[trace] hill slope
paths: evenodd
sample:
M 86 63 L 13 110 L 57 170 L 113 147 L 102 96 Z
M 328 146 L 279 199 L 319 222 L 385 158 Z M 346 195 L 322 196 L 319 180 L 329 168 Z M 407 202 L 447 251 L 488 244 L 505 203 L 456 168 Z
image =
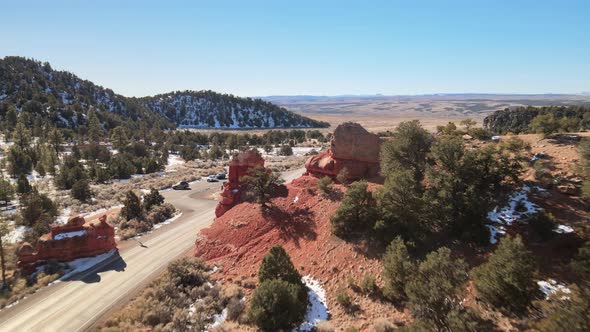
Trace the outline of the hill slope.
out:
M 87 111 L 95 109 L 103 122 L 133 121 L 144 120 L 153 123 L 159 122 L 163 127 L 228 128 L 246 129 L 251 128 L 287 128 L 326 127 L 327 124 L 301 116 L 268 102 L 258 99 L 242 98 L 210 91 L 191 91 L 177 92 L 142 98 L 130 98 L 117 94 L 111 90 L 82 79 L 69 72 L 53 70 L 49 64 L 20 57 L 6 57 L 0 60 L 0 114 L 5 113 L 9 105 L 13 105 L 19 111 L 25 111 L 49 120 L 61 127 L 78 128 L 84 125 Z
M 241 98 L 230 95 L 216 93 L 212 91 L 185 91 L 181 92 L 173 92 L 139 99 L 141 103 L 151 110 L 176 123 L 179 127 L 192 128 L 240 128 L 244 129 L 257 128 L 287 128 L 326 127 L 324 123 L 307 118 L 289 111 L 274 104 L 259 99 Z

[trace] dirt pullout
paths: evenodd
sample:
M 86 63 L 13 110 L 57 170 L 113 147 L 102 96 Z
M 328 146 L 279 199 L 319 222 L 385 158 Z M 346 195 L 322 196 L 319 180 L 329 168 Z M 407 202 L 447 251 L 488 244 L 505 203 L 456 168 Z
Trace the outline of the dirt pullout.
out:
M 358 285 L 366 274 L 373 275 L 381 285 L 381 264 L 376 256 L 361 251 L 360 247 L 343 241 L 331 235 L 329 218 L 334 214 L 340 200 L 323 197 L 316 189 L 318 179 L 310 176 L 304 176 L 295 180 L 276 198 L 272 202 L 272 207 L 264 209 L 259 204 L 243 203 L 234 207 L 221 217 L 216 219 L 210 228 L 202 230 L 196 242 L 195 255 L 204 258 L 209 264 L 219 267 L 217 277 L 225 283 L 251 284 L 257 280 L 257 274 L 261 260 L 271 247 L 277 244 L 282 245 L 290 255 L 293 262 L 302 275 L 310 275 L 322 282 L 327 294 L 328 306 L 331 313 L 331 323 L 338 328 L 353 326 L 363 330 L 369 329 L 376 318 L 386 318 L 400 325 L 406 324 L 410 319 L 409 313 L 398 311 L 393 305 L 377 301 L 359 293 L 348 290 L 353 300 L 361 308 L 353 315 L 343 312 L 342 307 L 337 304 L 336 297 L 338 290 L 346 288 L 351 277 Z M 341 195 L 345 188 L 334 184 L 335 195 Z

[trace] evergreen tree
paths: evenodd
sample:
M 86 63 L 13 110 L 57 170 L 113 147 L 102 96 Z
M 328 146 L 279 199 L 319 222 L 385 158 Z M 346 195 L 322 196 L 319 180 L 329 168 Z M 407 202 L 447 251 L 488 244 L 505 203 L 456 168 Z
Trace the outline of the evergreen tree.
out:
M 21 195 L 30 193 L 32 190 L 32 188 L 27 178 L 24 174 L 20 174 L 17 181 L 17 185 L 16 192 Z
M 74 198 L 84 202 L 88 201 L 92 196 L 92 192 L 89 185 L 88 181 L 86 179 L 82 179 L 77 181 L 73 184 L 71 189 L 71 193 Z
M 411 239 L 416 240 L 424 238 L 428 233 L 430 225 L 425 225 L 427 204 L 424 201 L 422 195 L 424 189 L 421 183 L 417 182 L 413 172 L 409 170 L 398 170 L 389 173 L 383 187 L 378 190 L 376 194 L 377 205 L 379 208 L 379 218 L 374 227 L 377 233 L 386 243 L 390 241 L 398 234 L 402 234 Z
M 3 205 L 5 205 L 14 198 L 15 190 L 14 186 L 7 180 L 3 178 L 5 177 L 0 176 L 0 199 L 3 203 Z
M 506 308 L 516 313 L 523 313 L 530 304 L 531 300 L 537 295 L 538 290 L 533 280 L 533 274 L 535 270 L 535 264 L 531 252 L 527 250 L 520 237 L 505 237 L 501 239 L 499 244 L 493 254 L 489 257 L 487 262 L 478 267 L 474 271 L 474 285 L 479 297 L 493 305 Z
M 140 219 L 143 215 L 142 210 L 140 199 L 133 191 L 129 190 L 126 194 L 126 196 L 123 202 L 124 206 L 121 210 L 121 215 L 128 221 L 132 219 L 136 218 Z
M 406 298 L 405 289 L 406 284 L 414 274 L 414 265 L 410 258 L 407 248 L 402 238 L 398 236 L 389 244 L 383 257 L 383 279 L 385 283 L 384 291 L 384 295 L 393 300 L 402 300 Z
M 126 133 L 126 129 L 122 126 L 118 126 L 111 131 L 111 134 L 110 139 L 112 144 L 115 149 L 123 149 L 129 142 L 129 140 Z
M 274 245 L 269 251 L 262 261 L 258 275 L 260 283 L 270 280 L 277 279 L 283 280 L 290 283 L 303 286 L 301 279 L 301 276 L 295 268 L 289 256 L 282 246 L 278 245 Z
M 12 145 L 9 150 L 7 155 L 8 167 L 8 172 L 13 178 L 17 177 L 21 174 L 27 174 L 31 173 L 33 163 L 31 158 L 27 152 L 17 145 Z
M 89 111 L 88 129 L 88 133 L 89 141 L 92 142 L 99 142 L 102 136 L 102 128 L 99 120 L 95 112 L 91 111 L 90 113 Z
M 31 143 L 31 133 L 30 131 L 23 122 L 22 117 L 20 118 L 18 122 L 14 131 L 13 136 L 13 141 L 16 145 L 22 149 L 25 149 L 29 147 Z
M 164 198 L 159 192 L 159 191 L 154 188 L 151 188 L 150 193 L 149 193 L 144 196 L 144 204 L 143 202 L 146 211 L 150 211 L 153 206 L 158 206 L 163 204 L 164 202 Z
M 279 174 L 271 172 L 271 171 L 259 166 L 249 169 L 247 175 L 241 177 L 240 180 L 245 191 L 244 193 L 246 198 L 254 201 L 260 204 L 264 207 L 266 207 L 277 187 L 283 183 L 283 180 L 281 179 Z
M 62 145 L 64 142 L 63 136 L 58 128 L 54 127 L 49 131 L 48 138 L 48 142 L 49 144 L 55 152 L 55 154 L 57 154 L 62 151 Z
M 289 283 L 280 279 L 273 279 L 260 283 L 253 293 L 248 314 L 249 320 L 259 327 L 263 331 L 274 331 L 289 330 L 302 321 L 305 315 L 307 304 L 300 301 L 299 296 L 301 287 L 297 285 Z
M 357 181 L 350 186 L 345 195 L 340 205 L 335 213 L 330 219 L 333 234 L 342 237 L 350 237 L 354 232 L 365 231 L 373 228 L 376 212 L 372 195 L 367 189 L 367 181 Z
M 418 120 L 403 122 L 398 125 L 394 131 L 392 139 L 382 144 L 380 156 L 381 160 L 381 173 L 386 176 L 392 172 L 399 169 L 410 170 L 413 174 L 414 178 L 417 182 L 421 182 L 424 177 L 425 170 L 427 165 L 426 156 L 434 140 L 431 134 L 423 128 Z
M 425 321 L 434 326 L 437 331 L 441 331 L 448 330 L 449 325 L 448 317 L 451 312 L 459 307 L 461 297 L 460 295 L 467 280 L 467 264 L 461 259 L 455 260 L 451 258 L 451 251 L 447 248 L 442 247 L 435 252 L 429 253 L 424 261 L 419 264 L 417 272 L 410 281 L 406 283 L 405 289 L 409 302 L 411 311 L 415 318 Z

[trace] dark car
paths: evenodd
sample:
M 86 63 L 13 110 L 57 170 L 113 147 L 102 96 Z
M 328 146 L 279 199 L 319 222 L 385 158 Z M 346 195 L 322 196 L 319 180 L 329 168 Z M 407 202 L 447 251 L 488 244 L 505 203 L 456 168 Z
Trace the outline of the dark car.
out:
M 220 173 L 216 175 L 216 177 L 218 180 L 222 180 L 226 179 L 226 175 L 227 177 L 226 173 Z
M 185 190 L 189 189 L 189 183 L 185 181 L 183 181 L 173 186 L 172 189 L 177 190 Z

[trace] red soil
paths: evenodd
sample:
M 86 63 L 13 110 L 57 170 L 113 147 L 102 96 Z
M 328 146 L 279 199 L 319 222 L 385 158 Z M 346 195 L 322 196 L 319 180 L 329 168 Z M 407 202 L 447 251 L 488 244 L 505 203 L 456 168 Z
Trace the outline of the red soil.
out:
M 359 305 L 360 311 L 355 315 L 345 314 L 336 301 L 336 294 L 338 290 L 347 286 L 349 278 L 354 278 L 356 285 L 360 283 L 365 274 L 372 274 L 380 284 L 381 265 L 379 260 L 356 245 L 345 242 L 331 235 L 329 220 L 339 205 L 339 201 L 326 198 L 315 192 L 318 179 L 311 176 L 303 176 L 285 187 L 284 192 L 272 200 L 272 208 L 264 209 L 258 204 L 242 203 L 232 208 L 221 217 L 216 219 L 210 228 L 202 230 L 196 242 L 195 255 L 204 258 L 209 264 L 219 266 L 218 276 L 223 282 L 248 281 L 255 281 L 261 260 L 272 246 L 279 244 L 283 246 L 302 275 L 309 274 L 322 282 L 327 292 L 328 305 L 332 314 L 331 323 L 336 327 L 354 326 L 363 330 L 370 329 L 372 322 L 381 316 L 401 325 L 408 322 L 409 314 L 397 311 L 393 305 L 377 301 L 349 290 L 354 302 Z M 334 185 L 335 191 L 341 193 L 345 189 L 339 185 Z

